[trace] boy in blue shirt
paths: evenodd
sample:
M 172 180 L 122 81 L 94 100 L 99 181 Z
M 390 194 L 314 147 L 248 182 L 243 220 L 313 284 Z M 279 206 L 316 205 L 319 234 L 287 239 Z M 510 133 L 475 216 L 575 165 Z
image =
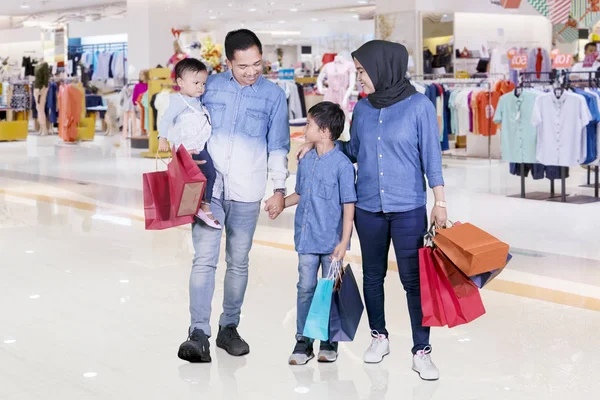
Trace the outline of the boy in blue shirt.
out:
M 304 327 L 317 283 L 319 266 L 322 270 L 322 276 L 327 276 L 333 260 L 342 261 L 349 246 L 353 227 L 355 204 L 357 200 L 355 185 L 355 168 L 336 143 L 344 129 L 345 115 L 342 109 L 336 104 L 329 102 L 321 102 L 310 109 L 305 130 L 306 141 L 314 143 L 315 147 L 300 162 L 297 173 L 295 193 L 285 199 L 285 208 L 298 205 L 295 216 L 295 244 L 299 257 L 299 276 L 297 300 L 297 342 L 289 361 L 289 365 L 304 365 L 314 357 L 313 348 L 313 340 L 302 336 Z M 321 342 L 318 361 L 323 362 L 334 362 L 337 358 L 337 343 Z

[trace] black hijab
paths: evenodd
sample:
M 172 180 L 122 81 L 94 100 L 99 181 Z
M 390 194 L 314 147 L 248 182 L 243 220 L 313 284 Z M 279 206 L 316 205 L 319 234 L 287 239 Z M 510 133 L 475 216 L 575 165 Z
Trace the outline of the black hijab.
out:
M 406 47 L 401 44 L 380 40 L 374 40 L 366 43 L 357 50 L 352 53 L 352 57 L 357 59 L 364 68 L 371 80 L 375 89 L 375 93 L 368 95 L 369 102 L 375 107 L 379 109 L 388 107 L 407 98 L 417 92 L 406 77 L 409 57 Z

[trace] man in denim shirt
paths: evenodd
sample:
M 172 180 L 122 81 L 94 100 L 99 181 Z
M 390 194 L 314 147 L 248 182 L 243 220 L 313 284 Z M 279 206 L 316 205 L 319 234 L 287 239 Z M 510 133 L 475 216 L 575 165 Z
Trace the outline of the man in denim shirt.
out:
M 292 365 L 304 365 L 314 357 L 312 339 L 303 337 L 304 328 L 317 284 L 318 272 L 320 266 L 324 277 L 328 275 L 332 260 L 342 261 L 350 242 L 354 217 L 354 204 L 357 200 L 355 188 L 355 168 L 335 142 L 344 130 L 345 114 L 338 104 L 323 101 L 310 109 L 305 132 L 307 142 L 313 143 L 316 147 L 300 162 L 296 179 L 296 189 L 294 194 L 286 198 L 285 207 L 298 205 L 295 218 L 295 243 L 299 258 L 299 276 L 297 300 L 297 322 L 296 345 L 288 363 Z M 320 362 L 334 362 L 337 358 L 337 343 L 321 342 L 319 357 Z
M 290 147 L 288 111 L 285 93 L 281 88 L 262 77 L 262 44 L 254 33 L 245 29 L 228 33 L 225 42 L 225 49 L 229 71 L 209 77 L 203 102 L 210 112 L 213 131 L 208 147 L 217 171 L 211 208 L 215 218 L 223 224 L 227 239 L 226 250 L 227 268 L 224 286 L 223 313 L 220 318 L 217 346 L 237 357 L 249 353 L 249 346 L 237 332 L 243 302 L 248 280 L 249 256 L 269 173 L 276 192 L 267 202 L 265 209 L 270 211 L 271 218 L 275 218 L 284 209 L 285 183 L 288 176 L 287 157 Z M 190 303 L 191 323 L 188 340 L 181 345 L 178 354 L 181 359 L 191 362 L 211 362 L 208 339 L 211 335 L 210 321 L 212 300 L 215 288 L 215 276 L 219 255 L 222 232 L 196 222 L 191 229 L 195 253 L 190 281 Z

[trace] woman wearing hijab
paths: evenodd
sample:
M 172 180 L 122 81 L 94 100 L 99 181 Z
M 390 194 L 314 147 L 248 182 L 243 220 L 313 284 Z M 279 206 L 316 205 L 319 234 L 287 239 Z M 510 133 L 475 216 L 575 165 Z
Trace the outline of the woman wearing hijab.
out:
M 430 327 L 422 327 L 422 316 L 418 251 L 424 245 L 424 236 L 428 228 L 426 204 L 427 198 L 425 176 L 436 200 L 430 219 L 438 226 L 444 226 L 447 218 L 438 125 L 436 112 L 430 100 L 416 91 L 407 79 L 408 52 L 402 44 L 376 40 L 365 44 L 352 54 L 358 73 L 358 79 L 368 97 L 359 101 L 354 110 L 350 142 L 340 143 L 345 154 L 358 165 L 356 217 L 355 222 L 362 250 L 365 301 L 372 335 L 372 342 L 364 356 L 365 363 L 379 363 L 390 351 L 385 319 L 384 282 L 387 272 L 390 243 L 394 244 L 400 278 L 406 292 L 413 336 L 413 368 L 425 380 L 439 379 L 439 372 L 431 360 Z M 299 153 L 304 153 L 313 147 L 307 143 Z

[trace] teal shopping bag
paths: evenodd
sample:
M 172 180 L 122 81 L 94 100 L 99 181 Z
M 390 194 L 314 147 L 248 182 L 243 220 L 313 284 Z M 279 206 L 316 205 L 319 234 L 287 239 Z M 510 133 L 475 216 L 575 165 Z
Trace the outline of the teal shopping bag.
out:
M 308 314 L 303 333 L 303 336 L 306 337 L 322 341 L 327 341 L 329 337 L 329 322 L 334 279 L 319 279 Z

